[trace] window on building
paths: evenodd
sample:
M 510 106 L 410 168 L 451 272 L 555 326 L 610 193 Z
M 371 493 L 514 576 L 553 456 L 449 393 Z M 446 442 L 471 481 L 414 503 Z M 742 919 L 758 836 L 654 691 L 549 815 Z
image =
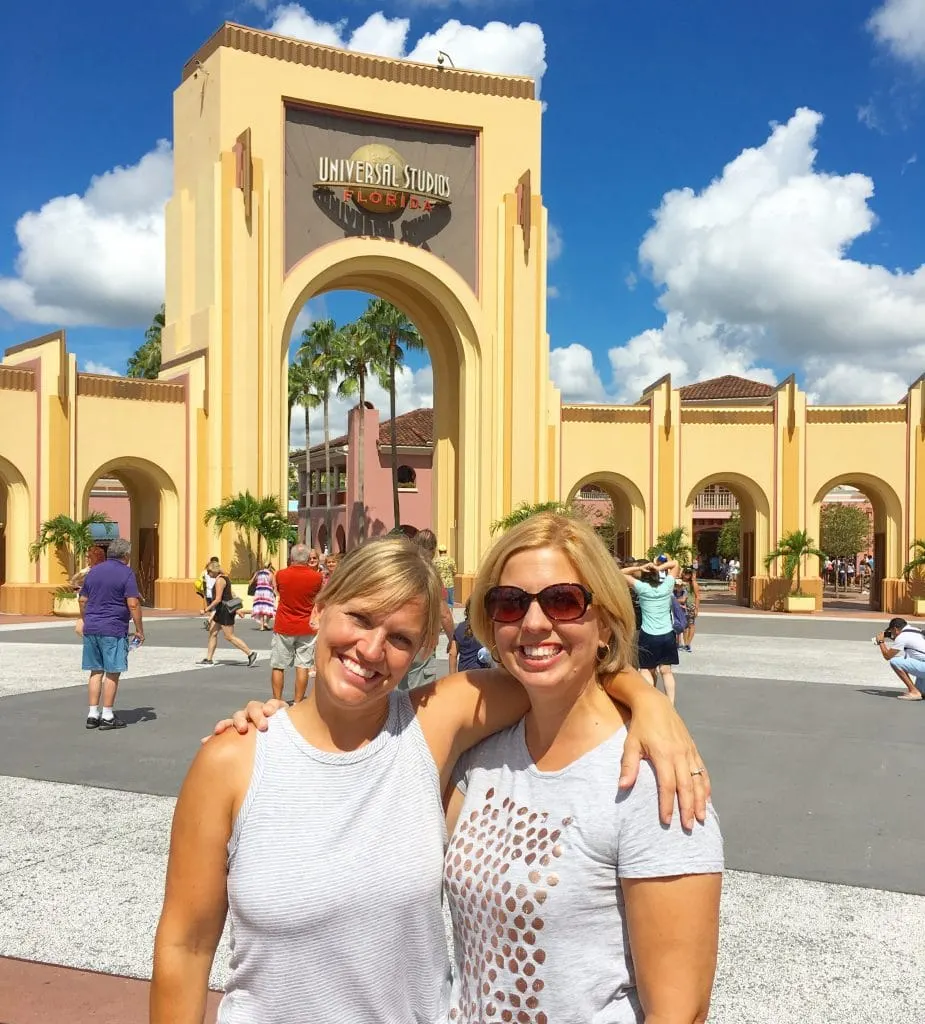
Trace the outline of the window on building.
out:
M 397 470 L 398 487 L 402 489 L 414 489 L 416 486 L 416 474 L 414 468 L 404 465 L 400 465 Z

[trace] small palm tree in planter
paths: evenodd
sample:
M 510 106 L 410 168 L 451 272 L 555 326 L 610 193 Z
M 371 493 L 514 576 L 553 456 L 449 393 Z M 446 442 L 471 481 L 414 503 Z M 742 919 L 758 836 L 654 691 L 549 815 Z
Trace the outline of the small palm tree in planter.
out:
M 32 561 L 37 561 L 47 550 L 54 550 L 62 556 L 69 580 L 76 574 L 78 565 L 94 542 L 90 528 L 94 524 L 112 523 L 111 517 L 101 512 L 91 512 L 81 521 L 62 514 L 42 522 L 38 537 L 29 547 L 29 554 Z M 60 615 L 77 615 L 79 610 L 77 604 L 77 594 L 69 584 L 58 588 L 54 593 L 53 612 Z
M 687 542 L 685 527 L 680 526 L 658 536 L 655 543 L 647 552 L 647 556 L 651 561 L 663 554 L 683 565 L 690 563 L 692 559 L 692 548 Z
M 815 610 L 815 597 L 802 593 L 801 582 L 801 565 L 803 557 L 814 556 L 822 560 L 826 557 L 824 553 L 815 547 L 815 543 L 804 530 L 790 532 L 781 537 L 778 546 L 765 557 L 765 565 L 768 569 L 775 560 L 783 558 L 783 575 L 790 583 L 791 591 L 785 598 L 785 609 L 789 612 Z M 795 578 L 795 590 L 793 588 Z
M 903 568 L 903 576 L 910 584 L 914 578 L 921 581 L 925 578 L 925 539 L 915 539 L 911 547 L 912 558 Z M 913 595 L 913 613 L 918 616 L 925 615 L 925 596 L 919 596 Z

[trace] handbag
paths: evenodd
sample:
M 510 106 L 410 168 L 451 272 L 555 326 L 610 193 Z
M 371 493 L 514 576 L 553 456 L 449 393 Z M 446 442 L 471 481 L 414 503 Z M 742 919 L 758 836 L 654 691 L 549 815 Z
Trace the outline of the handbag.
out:
M 242 607 L 243 603 L 242 599 L 238 597 L 232 597 L 221 602 L 227 611 L 233 613 L 238 611 Z
M 249 584 L 247 590 L 248 596 L 256 596 L 257 585 L 256 580 L 252 580 Z

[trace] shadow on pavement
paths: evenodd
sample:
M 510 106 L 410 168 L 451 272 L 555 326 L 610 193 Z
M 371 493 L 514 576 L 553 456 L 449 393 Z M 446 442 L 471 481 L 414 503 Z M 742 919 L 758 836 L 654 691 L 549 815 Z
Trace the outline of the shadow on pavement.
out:
M 158 716 L 154 707 L 149 706 L 130 709 L 118 708 L 118 716 L 129 725 L 133 725 L 157 720 Z

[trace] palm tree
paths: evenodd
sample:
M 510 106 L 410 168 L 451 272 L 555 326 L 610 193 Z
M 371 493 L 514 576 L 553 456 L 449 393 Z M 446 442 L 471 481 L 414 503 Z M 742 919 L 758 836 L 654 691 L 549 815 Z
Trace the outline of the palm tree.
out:
M 386 372 L 379 377 L 381 385 L 388 389 L 390 404 L 390 438 L 394 525 L 396 529 L 400 527 L 396 414 L 396 369 L 404 364 L 405 353 L 409 351 L 420 351 L 424 349 L 424 343 L 416 327 L 400 309 L 383 299 L 372 299 L 362 317 L 381 339 L 386 349 Z
M 911 549 L 913 555 L 912 559 L 903 567 L 902 574 L 908 581 L 913 574 L 918 574 L 918 571 L 925 567 L 925 539 L 917 539 L 912 542 Z
M 378 375 L 386 364 L 387 353 L 379 335 L 361 318 L 343 329 L 344 347 L 338 360 L 338 369 L 343 378 L 336 392 L 342 397 L 358 396 L 360 412 L 358 436 L 357 481 L 357 500 L 359 507 L 359 543 L 365 542 L 367 528 L 365 498 L 365 441 L 366 381 L 371 372 Z
M 77 520 L 65 515 L 58 515 L 42 522 L 38 538 L 29 546 L 29 556 L 32 561 L 36 561 L 48 550 L 63 550 L 66 556 L 67 575 L 70 580 L 77 572 L 77 563 L 87 552 L 94 542 L 90 529 L 90 525 L 114 522 L 109 515 L 95 510 L 89 513 L 84 519 Z
M 254 560 L 254 534 L 257 538 L 256 553 L 257 564 L 259 567 L 261 555 L 261 540 L 265 537 L 264 530 L 274 531 L 274 514 L 288 520 L 287 514 L 281 509 L 279 499 L 274 497 L 258 499 L 248 490 L 237 495 L 226 497 L 220 505 L 207 509 L 203 518 L 204 523 L 213 525 L 217 536 L 227 524 L 234 526 L 237 531 L 244 536 L 251 572 L 255 571 Z
M 691 560 L 692 548 L 687 542 L 685 528 L 680 526 L 657 536 L 655 544 L 647 551 L 647 557 L 654 560 L 658 555 L 664 554 L 681 564 L 685 564 Z
M 492 535 L 498 532 L 503 532 L 521 523 L 535 515 L 543 513 L 551 513 L 576 518 L 584 518 L 584 511 L 575 504 L 558 501 L 547 501 L 549 502 L 534 503 L 522 502 L 506 515 L 490 524 L 490 531 Z
M 309 356 L 303 355 L 300 347 L 295 362 L 289 365 L 288 388 L 290 405 L 289 409 L 290 429 L 292 410 L 295 405 L 299 405 L 303 408 L 305 437 L 304 446 L 304 467 L 307 499 L 310 492 L 311 469 L 310 464 L 310 411 L 322 403 L 322 390 L 324 383 Z
M 767 555 L 764 561 L 767 569 L 776 559 L 783 559 L 783 573 L 785 578 L 792 583 L 795 576 L 796 582 L 795 594 L 801 597 L 801 567 L 802 559 L 807 556 L 815 556 L 822 560 L 826 558 L 825 554 L 815 547 L 815 543 L 805 530 L 799 530 L 788 533 L 781 537 L 777 547 Z
M 258 565 L 262 564 L 261 541 L 266 544 L 266 550 L 269 555 L 274 555 L 278 553 L 281 541 L 291 541 L 291 528 L 289 523 L 287 510 L 277 496 L 267 496 L 258 500 L 257 517 L 259 522 L 256 528 L 257 540 L 257 555 Z
M 311 326 L 302 333 L 302 340 L 296 356 L 299 362 L 311 365 L 314 374 L 315 392 L 320 395 L 323 412 L 323 430 L 324 438 L 326 511 L 325 516 L 326 533 L 329 538 L 332 534 L 332 479 L 330 445 L 330 429 L 329 410 L 331 393 L 344 360 L 345 340 L 343 332 L 338 329 L 334 320 L 330 318 L 313 322 Z M 306 455 L 308 446 L 306 437 Z
M 129 359 L 127 365 L 127 376 L 136 378 L 155 379 L 159 376 L 161 364 L 161 333 L 165 323 L 165 306 L 162 304 L 145 333 L 145 340 Z

